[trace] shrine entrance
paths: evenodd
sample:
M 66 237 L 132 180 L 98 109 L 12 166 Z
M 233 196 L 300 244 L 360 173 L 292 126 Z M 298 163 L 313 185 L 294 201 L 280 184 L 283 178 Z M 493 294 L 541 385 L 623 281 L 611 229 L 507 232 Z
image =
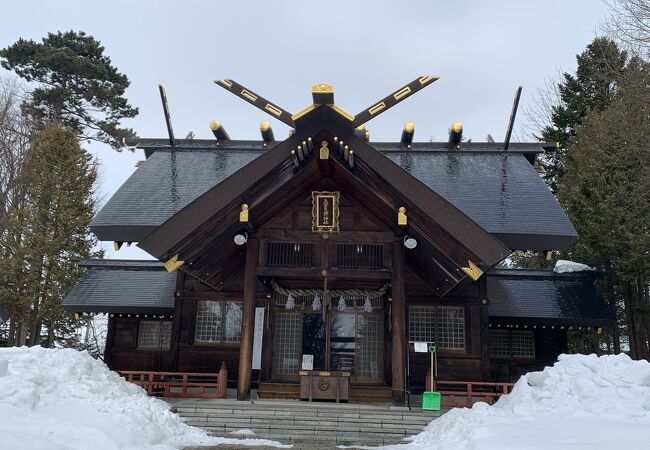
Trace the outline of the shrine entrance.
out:
M 299 370 L 316 370 L 349 372 L 353 383 L 383 385 L 384 381 L 384 339 L 385 339 L 383 298 L 376 298 L 366 302 L 364 298 L 348 297 L 334 301 L 330 308 L 314 311 L 312 307 L 313 299 L 297 298 L 293 309 L 286 309 L 286 297 L 280 296 L 276 299 L 273 356 L 272 363 L 272 376 L 273 380 L 298 381 Z

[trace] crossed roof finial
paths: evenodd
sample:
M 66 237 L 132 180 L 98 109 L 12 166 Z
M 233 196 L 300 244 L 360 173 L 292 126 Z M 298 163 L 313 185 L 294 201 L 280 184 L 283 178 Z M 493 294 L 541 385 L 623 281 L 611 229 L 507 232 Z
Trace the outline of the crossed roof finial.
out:
M 352 128 L 357 128 L 437 80 L 438 76 L 430 75 L 423 75 L 397 90 L 391 94 L 355 115 L 350 114 L 339 107 L 334 102 L 334 89 L 332 85 L 325 83 L 313 84 L 312 91 L 313 103 L 298 113 L 292 114 L 281 108 L 259 95 L 230 79 L 215 80 L 215 83 L 293 128 L 298 128 L 302 119 L 307 116 L 319 106 L 324 105 L 333 109 L 347 120 Z

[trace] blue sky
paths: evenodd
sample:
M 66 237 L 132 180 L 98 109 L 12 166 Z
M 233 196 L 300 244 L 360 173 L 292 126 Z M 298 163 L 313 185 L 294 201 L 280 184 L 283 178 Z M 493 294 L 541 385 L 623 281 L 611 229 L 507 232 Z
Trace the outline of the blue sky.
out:
M 607 16 L 606 5 L 594 0 L 500 1 L 329 1 L 325 2 L 287 1 L 140 1 L 113 0 L 109 2 L 16 0 L 0 2 L 0 47 L 6 47 L 21 37 L 39 40 L 49 31 L 83 30 L 100 40 L 115 65 L 132 80 L 127 95 L 131 103 L 141 109 L 138 117 L 125 123 L 143 137 L 159 137 L 166 134 L 157 87 L 160 82 L 166 87 L 176 136 L 182 137 L 191 130 L 200 138 L 211 138 L 208 121 L 219 118 L 233 139 L 258 139 L 258 124 L 268 116 L 211 83 L 213 79 L 232 78 L 294 113 L 311 103 L 310 86 L 320 81 L 334 84 L 336 103 L 353 114 L 422 74 L 437 74 L 441 80 L 367 124 L 372 140 L 398 140 L 404 122 L 413 121 L 416 126 L 415 140 L 445 140 L 451 122 L 461 120 L 467 137 L 479 142 L 489 133 L 497 140 L 503 139 L 515 89 L 519 84 L 524 87 L 520 112 L 533 100 L 534 91 L 559 72 L 575 70 L 575 56 L 596 36 L 599 23 Z M 102 163 L 98 196 L 104 202 L 134 170 L 134 163 L 145 158 L 141 151 L 118 153 L 103 145 L 86 145 Z M 148 256 L 134 247 L 107 256 L 123 258 L 143 258 Z M 287 127 L 276 121 L 271 123 L 278 138 L 286 136 Z M 0 69 L 0 76 L 10 75 Z

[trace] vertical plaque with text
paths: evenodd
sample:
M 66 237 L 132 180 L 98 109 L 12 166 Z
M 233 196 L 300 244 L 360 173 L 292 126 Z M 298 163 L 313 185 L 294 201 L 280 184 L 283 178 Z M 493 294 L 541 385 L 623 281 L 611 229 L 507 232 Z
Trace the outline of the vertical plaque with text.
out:
M 312 232 L 326 233 L 339 231 L 339 206 L 340 192 L 320 191 L 312 191 Z

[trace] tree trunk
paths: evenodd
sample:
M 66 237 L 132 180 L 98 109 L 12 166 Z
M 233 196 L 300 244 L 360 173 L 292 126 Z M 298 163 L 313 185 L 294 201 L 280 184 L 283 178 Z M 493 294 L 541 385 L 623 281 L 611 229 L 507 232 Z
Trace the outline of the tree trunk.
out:
M 21 322 L 17 323 L 15 338 L 16 338 L 16 346 L 24 346 L 26 343 L 26 327 L 24 323 Z
M 611 263 L 608 261 L 606 265 L 607 276 L 606 281 L 606 288 L 608 303 L 613 313 L 614 313 L 616 322 L 613 328 L 612 333 L 613 349 L 615 355 L 621 353 L 621 347 L 620 340 L 621 338 L 617 304 L 617 300 L 614 289 L 615 280 L 612 272 Z
M 16 345 L 16 335 L 15 337 L 16 329 L 16 324 L 14 320 L 10 319 L 9 325 L 8 338 L 8 346 L 11 347 Z
M 38 315 L 38 307 L 35 303 L 33 312 L 30 316 L 29 327 L 29 347 L 35 346 L 40 344 L 41 340 L 42 319 Z
M 630 351 L 630 356 L 634 359 L 638 359 L 638 355 L 639 353 L 637 343 L 637 336 L 635 316 L 631 292 L 631 286 L 629 282 L 623 282 L 623 293 L 625 310 L 628 328 L 628 332 Z

